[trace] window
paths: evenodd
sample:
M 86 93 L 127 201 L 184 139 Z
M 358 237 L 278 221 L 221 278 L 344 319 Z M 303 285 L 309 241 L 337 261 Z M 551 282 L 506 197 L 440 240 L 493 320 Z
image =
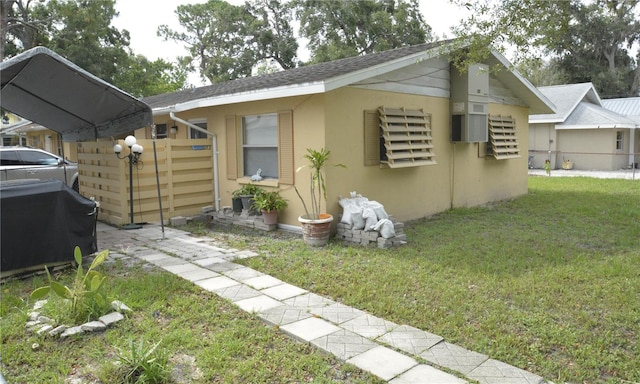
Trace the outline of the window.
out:
M 0 165 L 10 166 L 11 165 L 22 165 L 21 161 L 20 160 L 16 151 L 0 151 Z
M 389 108 L 381 107 L 376 111 L 365 111 L 365 165 L 377 165 L 381 164 L 390 168 L 401 168 L 435 164 L 431 132 L 431 115 L 424 113 L 421 109 Z
M 246 116 L 242 117 L 242 137 L 243 143 L 242 147 L 243 157 L 243 176 L 249 176 L 254 175 L 260 168 L 262 177 L 269 178 L 278 178 L 278 128 L 277 113 L 260 115 Z
M 156 124 L 156 138 L 158 139 L 162 139 L 167 138 L 167 124 Z
M 199 139 L 208 138 L 208 137 L 207 133 L 201 132 L 190 127 L 189 128 L 189 138 L 192 139 Z M 207 123 L 205 122 L 195 122 L 191 123 L 205 130 L 207 130 Z
M 496 159 L 500 160 L 520 157 L 519 148 L 517 141 L 515 120 L 511 116 L 489 115 L 489 140 L 487 143 L 487 156 L 492 156 Z
M 253 175 L 260 169 L 262 177 L 276 179 L 281 184 L 294 184 L 293 126 L 293 116 L 292 111 L 281 111 L 283 112 L 255 115 L 249 115 L 241 117 L 231 116 L 226 116 L 227 178 L 232 180 Z
M 616 150 L 623 150 L 624 137 L 624 133 L 621 131 L 617 131 L 616 134 Z

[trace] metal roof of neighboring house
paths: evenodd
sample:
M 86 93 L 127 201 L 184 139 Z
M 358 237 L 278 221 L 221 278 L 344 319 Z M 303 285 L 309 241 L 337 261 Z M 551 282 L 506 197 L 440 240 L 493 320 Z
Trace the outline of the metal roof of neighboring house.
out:
M 640 97 L 630 97 L 628 98 L 604 99 L 602 102 L 604 107 L 610 110 L 620 114 L 631 118 L 635 117 L 636 122 L 640 122 Z
M 154 114 L 162 114 L 218 105 L 311 94 L 322 93 L 353 84 L 416 64 L 423 60 L 443 55 L 449 50 L 457 48 L 452 39 L 438 42 L 404 47 L 382 52 L 300 67 L 269 74 L 244 78 L 221 83 L 164 94 L 146 97 L 142 100 L 152 108 Z M 513 88 L 515 93 L 533 110 L 546 112 L 552 109 L 549 100 L 517 72 L 506 70 L 497 74 L 503 83 Z M 503 64 L 508 63 L 499 53 L 494 53 L 491 61 Z
M 571 84 L 542 87 L 538 87 L 541 93 L 545 95 L 555 106 L 555 113 L 547 114 L 532 114 L 529 118 L 529 123 L 561 123 L 567 120 L 571 114 L 581 102 L 585 101 L 598 106 L 602 106 L 601 101 L 592 83 L 579 83 L 577 84 Z
M 609 128 L 635 128 L 637 123 L 626 117 L 602 107 L 588 102 L 580 102 L 567 119 L 562 123 L 556 125 L 556 129 L 586 129 Z

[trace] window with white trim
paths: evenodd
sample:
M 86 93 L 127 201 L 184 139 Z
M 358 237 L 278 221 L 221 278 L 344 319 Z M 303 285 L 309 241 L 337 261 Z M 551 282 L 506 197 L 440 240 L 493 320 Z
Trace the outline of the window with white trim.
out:
M 488 120 L 489 140 L 487 143 L 487 156 L 491 156 L 498 160 L 501 160 L 521 157 L 517 140 L 515 119 L 511 116 L 489 115 Z
M 242 138 L 243 142 L 242 146 L 243 160 L 243 176 L 249 176 L 254 175 L 261 169 L 261 176 L 267 178 L 278 178 L 278 121 L 276 112 L 269 114 L 265 114 L 245 116 L 242 117 Z
M 365 165 L 380 165 L 391 168 L 402 168 L 436 164 L 431 133 L 431 115 L 420 109 L 397 108 L 379 107 L 377 111 L 365 111 Z
M 290 184 L 294 183 L 293 114 L 290 110 L 271 113 L 240 116 L 231 115 L 225 116 L 227 163 L 226 167 L 227 179 L 232 180 L 249 177 L 256 174 L 260 168 L 262 178 L 276 179 L 279 184 Z
M 617 131 L 616 134 L 616 150 L 621 150 L 623 149 L 624 141 L 624 132 L 620 131 Z
M 156 124 L 156 138 L 158 139 L 162 139 L 167 138 L 167 124 Z
M 205 133 L 192 128 L 193 127 L 189 127 L 189 138 L 192 139 L 199 139 L 208 138 L 209 136 Z M 205 121 L 201 121 L 197 122 L 191 122 L 192 124 L 197 126 L 205 130 L 207 130 L 207 122 Z

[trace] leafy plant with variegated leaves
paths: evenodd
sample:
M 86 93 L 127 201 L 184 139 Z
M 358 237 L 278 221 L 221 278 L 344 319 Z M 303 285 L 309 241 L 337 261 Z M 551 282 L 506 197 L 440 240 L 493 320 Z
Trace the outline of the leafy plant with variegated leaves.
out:
M 73 320 L 82 322 L 102 315 L 108 307 L 108 300 L 104 288 L 106 277 L 95 269 L 106 260 L 109 251 L 105 250 L 96 255 L 85 274 L 82 262 L 83 256 L 80 248 L 77 245 L 74 250 L 74 258 L 77 264 L 76 276 L 71 286 L 67 286 L 53 280 L 47 267 L 45 265 L 45 270 L 49 281 L 49 285 L 37 288 L 31 294 L 31 298 L 36 300 L 41 299 L 52 293 L 63 299 L 68 305 L 68 317 Z

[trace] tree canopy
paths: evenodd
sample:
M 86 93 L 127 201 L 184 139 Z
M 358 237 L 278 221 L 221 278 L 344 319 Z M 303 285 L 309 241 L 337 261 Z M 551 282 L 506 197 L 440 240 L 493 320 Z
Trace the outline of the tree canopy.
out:
M 631 49 L 640 39 L 640 24 L 638 17 L 638 0 L 551 1 L 539 0 L 491 0 L 480 2 L 469 2 L 462 0 L 452 0 L 457 4 L 468 8 L 473 16 L 456 28 L 457 34 L 472 43 L 466 60 L 477 60 L 488 53 L 487 47 L 494 47 L 505 52 L 510 51 L 515 54 L 515 62 L 535 63 L 540 68 L 554 72 L 554 77 L 564 80 L 568 83 L 592 82 L 602 97 L 621 97 L 638 95 L 640 84 L 640 68 L 637 63 L 640 58 L 636 48 L 635 57 Z M 542 58 L 546 59 L 542 67 L 540 63 Z
M 0 0 L 2 31 L 0 42 L 2 58 L 11 56 L 39 45 L 49 48 L 87 71 L 135 96 L 143 96 L 172 91 L 183 88 L 186 81 L 186 72 L 163 60 L 152 61 L 133 53 L 129 47 L 129 33 L 125 30 L 119 30 L 111 25 L 111 21 L 117 14 L 114 8 L 115 0 L 50 0 L 46 1 L 20 0 Z

